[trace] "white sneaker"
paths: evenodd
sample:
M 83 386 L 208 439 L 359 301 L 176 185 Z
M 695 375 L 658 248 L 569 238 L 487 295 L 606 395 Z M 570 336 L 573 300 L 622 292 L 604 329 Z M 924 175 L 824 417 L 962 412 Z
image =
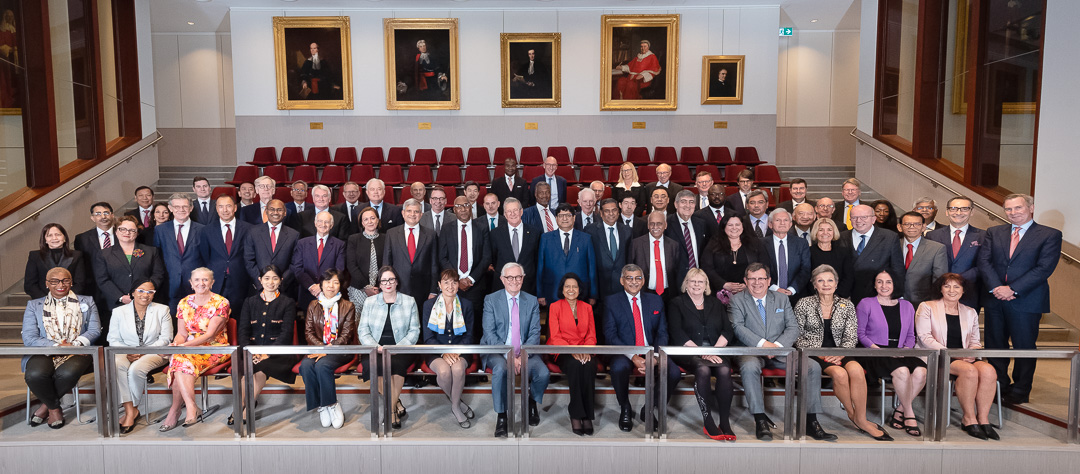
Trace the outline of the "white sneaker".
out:
M 340 403 L 336 403 L 328 408 L 327 411 L 330 412 L 332 424 L 333 428 L 339 429 L 343 426 L 344 418 L 343 412 Z
M 321 423 L 322 427 L 326 428 L 331 426 L 331 407 L 319 407 L 318 409 Z

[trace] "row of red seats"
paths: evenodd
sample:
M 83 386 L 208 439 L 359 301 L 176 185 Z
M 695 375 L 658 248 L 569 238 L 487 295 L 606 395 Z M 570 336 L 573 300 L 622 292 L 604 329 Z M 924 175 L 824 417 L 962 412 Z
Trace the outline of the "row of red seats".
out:
M 418 181 L 426 185 L 434 184 L 457 185 L 471 180 L 481 185 L 488 185 L 493 178 L 504 176 L 504 165 L 495 165 L 493 172 L 483 165 L 469 165 L 464 168 L 454 165 L 438 165 L 434 177 L 430 166 L 409 166 L 404 173 L 402 165 L 381 165 L 378 170 L 378 177 L 389 187 Z M 376 175 L 373 165 L 353 165 L 349 171 L 343 165 L 328 165 L 322 168 L 321 176 L 318 168 L 312 165 L 299 165 L 290 172 L 286 166 L 278 164 L 263 167 L 262 175 L 269 176 L 279 183 L 289 183 L 301 180 L 311 184 L 324 184 L 328 186 L 337 186 L 349 181 L 363 184 Z M 737 164 L 726 165 L 723 175 L 715 165 L 699 164 L 692 173 L 690 167 L 684 164 L 670 165 L 672 169 L 671 181 L 682 184 L 693 184 L 697 172 L 708 171 L 718 183 L 735 183 L 736 176 L 748 166 Z M 568 165 L 560 165 L 555 172 L 571 183 L 589 183 L 593 181 L 616 183 L 619 178 L 619 166 L 607 166 L 606 177 L 604 167 L 599 165 L 583 166 L 576 170 Z M 755 182 L 764 185 L 779 185 L 788 183 L 781 179 L 777 168 L 772 165 L 760 165 L 754 168 Z M 225 183 L 237 186 L 244 182 L 253 182 L 261 173 L 256 165 L 242 165 L 237 167 L 233 179 Z M 657 181 L 655 164 L 637 167 L 639 182 L 645 183 Z M 543 173 L 543 168 L 536 165 L 523 167 L 522 177 L 527 183 Z
M 470 147 L 466 155 L 461 147 L 444 147 L 438 157 L 435 149 L 417 149 L 411 157 L 409 147 L 390 147 L 385 160 L 382 147 L 363 147 L 358 159 L 356 147 L 340 147 L 335 150 L 332 160 L 329 147 L 311 147 L 305 159 L 302 147 L 284 147 L 279 158 L 274 147 L 259 147 L 255 151 L 251 165 L 264 166 L 279 164 L 288 166 L 337 164 L 344 165 L 360 164 L 378 166 L 385 164 L 398 165 L 491 165 L 505 162 L 506 158 L 517 158 L 514 147 L 499 147 L 494 149 L 494 163 L 487 147 Z M 681 163 L 691 165 L 710 163 L 719 166 L 735 163 L 751 166 L 767 163 L 760 160 L 755 147 L 736 147 L 734 161 L 727 147 L 719 146 L 709 147 L 707 160 L 700 147 L 682 147 L 677 154 L 675 146 L 658 146 L 651 157 L 647 147 L 628 147 L 625 161 L 621 147 L 602 147 L 598 158 L 594 147 L 575 147 L 572 156 L 567 146 L 549 146 L 545 155 L 540 146 L 522 147 L 519 165 L 541 165 L 546 156 L 554 156 L 560 165 L 588 166 L 593 165 L 618 165 L 626 161 L 639 165 Z

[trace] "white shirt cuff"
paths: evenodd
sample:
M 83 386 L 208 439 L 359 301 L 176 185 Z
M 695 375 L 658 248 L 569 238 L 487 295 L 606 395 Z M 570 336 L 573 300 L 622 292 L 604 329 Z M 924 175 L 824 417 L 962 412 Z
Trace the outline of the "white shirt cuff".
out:
M 763 347 L 763 346 L 766 341 L 763 337 L 762 339 L 759 340 L 756 346 L 757 347 Z

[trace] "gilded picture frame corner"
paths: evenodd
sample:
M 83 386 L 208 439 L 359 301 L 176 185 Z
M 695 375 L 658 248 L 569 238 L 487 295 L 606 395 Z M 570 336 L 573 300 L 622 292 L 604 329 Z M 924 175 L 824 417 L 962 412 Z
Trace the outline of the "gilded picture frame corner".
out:
M 681 14 L 612 14 L 601 16 L 600 111 L 649 111 L 676 110 L 678 102 L 679 27 Z M 620 50 L 618 55 L 625 56 L 617 58 L 613 37 L 616 28 L 654 28 L 661 27 L 666 29 L 664 37 L 664 60 L 656 77 L 664 75 L 663 98 L 614 99 L 616 80 L 616 67 L 626 66 L 618 59 L 625 59 L 626 50 Z M 649 44 L 650 50 L 654 55 L 658 56 Z
M 561 33 L 500 33 L 500 64 L 501 104 L 502 108 L 561 108 Z M 545 44 L 550 47 L 549 68 L 550 77 L 545 73 L 539 82 L 542 90 L 549 82 L 551 90 L 550 94 L 540 94 L 536 97 L 512 97 L 515 91 L 520 91 L 523 84 L 532 84 L 525 81 L 521 74 L 517 74 L 511 69 L 515 59 L 511 57 L 511 43 L 534 43 Z
M 277 110 L 345 110 L 354 108 L 353 93 L 350 18 L 345 16 L 307 17 L 292 17 L 274 16 L 272 20 L 274 44 Z M 290 88 L 301 89 L 300 94 L 305 94 L 303 88 L 296 83 L 299 77 L 291 77 L 288 60 L 287 30 L 294 28 L 337 28 L 339 32 L 337 36 L 337 48 L 340 58 L 326 58 L 330 60 L 338 59 L 340 66 L 340 84 L 331 83 L 331 91 L 340 89 L 342 98 L 318 99 L 290 98 Z M 336 74 L 332 74 L 332 79 L 338 79 Z M 317 87 L 308 86 L 309 90 Z M 296 51 L 302 56 L 304 52 Z
M 743 103 L 745 68 L 745 55 L 706 55 L 702 57 L 701 74 L 701 105 L 739 105 Z M 729 86 L 723 86 L 713 83 L 711 68 L 714 64 L 733 64 L 736 72 L 733 82 L 735 88 L 732 92 Z
M 384 59 L 386 79 L 386 110 L 460 110 L 459 57 L 458 18 L 413 19 L 409 18 L 385 18 L 383 22 L 384 28 Z M 448 43 L 447 47 L 449 71 L 444 73 L 449 84 L 447 89 L 449 96 L 447 100 L 404 100 L 398 97 L 399 82 L 408 86 L 398 75 L 396 32 L 403 30 L 418 30 L 447 31 Z

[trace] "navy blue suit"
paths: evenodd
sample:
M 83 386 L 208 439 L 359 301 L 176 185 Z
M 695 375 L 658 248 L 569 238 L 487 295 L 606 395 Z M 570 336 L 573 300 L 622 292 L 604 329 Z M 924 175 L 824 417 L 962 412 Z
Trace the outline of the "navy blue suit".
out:
M 1008 349 L 1010 340 L 1014 349 L 1035 349 L 1041 315 L 1050 311 L 1050 292 L 1048 280 L 1059 262 L 1063 234 L 1058 230 L 1033 222 L 1022 236 L 1013 254 L 1009 256 L 1012 228 L 1012 224 L 992 227 L 986 231 L 986 236 L 979 253 L 979 271 L 988 292 L 1001 285 L 1008 285 L 1015 293 L 1015 299 L 1010 301 L 999 300 L 992 295 L 985 297 L 985 347 L 989 349 Z M 1013 396 L 1026 399 L 1031 390 L 1031 385 L 1036 363 L 1035 359 L 1015 359 L 1011 389 Z M 997 371 L 999 381 L 1005 386 L 1009 385 L 1008 367 L 1009 359 L 994 358 L 989 360 Z
M 566 179 L 557 175 L 553 177 L 555 184 L 553 192 L 557 192 L 559 204 L 567 202 L 567 184 Z M 541 174 L 532 180 L 529 187 L 529 200 L 531 205 L 537 204 L 535 197 L 535 188 L 538 183 L 542 182 L 546 182 L 547 178 L 545 174 Z
M 791 287 L 795 289 L 795 293 L 789 297 L 793 305 L 799 297 L 809 295 L 811 267 L 810 258 L 810 250 L 803 239 L 796 236 L 793 231 L 789 231 L 784 240 L 784 246 L 787 253 L 787 284 L 784 288 Z M 769 258 L 768 263 L 773 284 L 779 284 L 778 260 L 772 234 L 760 240 Z
M 218 216 L 216 208 L 216 201 L 211 198 L 207 204 L 207 213 L 203 213 L 201 208 L 202 204 L 198 199 L 192 199 L 192 210 L 190 214 L 190 219 L 204 225 L 209 225 L 212 221 L 217 220 Z
M 563 231 L 557 230 L 545 233 L 540 237 L 539 254 L 537 265 L 537 298 L 545 298 L 548 305 L 558 299 L 558 285 L 563 276 L 568 273 L 576 273 L 580 279 L 580 293 L 583 299 L 598 299 L 595 257 L 590 236 L 583 231 L 573 231 L 570 238 L 569 253 L 563 253 Z
M 243 246 L 243 250 L 246 270 L 255 288 L 260 290 L 259 274 L 263 268 L 271 264 L 275 265 L 282 272 L 280 289 L 283 294 L 295 294 L 289 292 L 293 287 L 295 280 L 291 265 L 292 257 L 296 244 L 300 237 L 297 231 L 280 223 L 277 232 L 276 245 L 272 248 L 270 240 L 270 230 L 268 225 L 261 223 L 250 227 L 247 233 L 247 240 Z
M 175 221 L 168 221 L 159 225 L 155 226 L 154 246 L 160 248 L 168 277 L 170 307 L 174 315 L 180 299 L 192 293 L 190 285 L 190 272 L 203 264 L 198 248 L 201 231 L 205 226 L 189 219 L 185 225 L 190 226 L 185 243 L 185 250 L 183 254 L 179 253 L 176 236 Z
M 203 227 L 199 241 L 198 248 L 200 256 L 206 267 L 211 269 L 214 273 L 214 281 L 212 287 L 212 291 L 225 297 L 229 301 L 232 314 L 239 315 L 244 301 L 247 297 L 250 289 L 250 280 L 245 263 L 243 247 L 252 225 L 234 218 L 234 225 L 231 252 L 227 249 L 221 230 L 221 224 L 219 219 L 215 218 L 211 223 Z
M 635 323 L 632 307 L 628 295 L 624 290 L 606 298 L 604 303 L 605 309 L 603 327 L 606 345 L 636 346 Z M 660 296 L 642 291 L 637 294 L 646 346 L 656 347 L 668 345 L 669 340 L 664 302 Z M 610 376 L 620 407 L 629 407 L 628 391 L 630 372 L 636 368 L 628 357 L 617 355 L 610 358 Z M 681 375 L 679 368 L 669 358 L 668 365 L 668 399 L 670 400 Z M 659 399 L 659 390 L 653 392 Z
M 546 232 L 546 223 L 544 218 L 540 213 L 536 206 L 532 205 L 524 209 L 522 215 L 522 220 L 523 224 L 535 231 L 542 233 Z M 555 218 L 554 211 L 551 211 L 551 218 L 553 229 L 558 227 Z
M 237 211 L 237 218 L 243 221 L 254 225 L 264 223 L 262 219 L 262 205 L 257 202 L 241 208 Z M 295 203 L 290 202 L 285 204 L 286 210 L 286 214 L 285 218 L 288 219 L 295 213 Z M 310 205 L 305 205 L 305 210 L 308 206 Z
M 298 296 L 297 300 L 299 307 L 305 310 L 314 299 L 309 290 L 310 285 L 319 283 L 322 273 L 331 268 L 336 269 L 340 272 L 345 272 L 345 243 L 333 236 L 326 237 L 321 262 L 318 256 L 318 236 L 312 236 L 299 239 L 293 253 L 291 265 L 292 271 L 298 282 Z
M 963 304 L 979 311 L 983 297 L 982 290 L 983 285 L 979 284 L 978 265 L 978 256 L 980 248 L 985 242 L 985 231 L 969 225 L 963 240 L 958 254 L 954 258 L 952 250 L 952 242 L 953 236 L 949 226 L 942 226 L 928 233 L 925 237 L 929 240 L 935 241 L 945 245 L 949 272 L 960 274 L 965 279 L 964 293 L 960 301 Z

